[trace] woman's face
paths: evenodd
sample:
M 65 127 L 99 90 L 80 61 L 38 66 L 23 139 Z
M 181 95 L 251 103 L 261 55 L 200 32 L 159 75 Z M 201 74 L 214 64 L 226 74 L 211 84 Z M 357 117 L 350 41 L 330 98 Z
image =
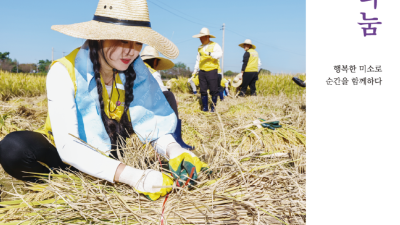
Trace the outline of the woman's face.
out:
M 116 69 L 119 71 L 126 71 L 129 66 L 138 56 L 142 48 L 142 43 L 138 42 L 118 40 L 105 40 L 103 43 L 103 48 L 104 56 L 106 60 L 111 67 Z

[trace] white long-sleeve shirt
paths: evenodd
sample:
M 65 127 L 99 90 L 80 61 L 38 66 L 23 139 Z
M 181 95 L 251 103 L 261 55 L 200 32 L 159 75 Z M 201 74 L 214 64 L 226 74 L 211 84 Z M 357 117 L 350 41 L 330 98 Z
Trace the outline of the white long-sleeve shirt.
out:
M 154 78 L 155 78 L 158 83 L 160 87 L 163 92 L 166 91 L 168 91 L 167 87 L 165 87 L 163 83 L 161 78 L 161 74 L 157 71 L 152 74 Z
M 222 49 L 218 43 L 215 43 L 213 51 L 210 56 L 215 59 L 220 59 L 222 57 L 223 53 Z M 199 69 L 200 55 L 201 54 L 197 53 L 196 63 L 194 69 L 194 73 L 198 71 Z M 211 42 L 207 43 L 209 44 L 203 45 L 203 51 L 207 52 L 206 50 Z
M 104 156 L 86 145 L 84 145 L 69 134 L 79 137 L 76 105 L 75 100 L 75 91 L 73 83 L 66 68 L 58 62 L 53 65 L 48 74 L 46 83 L 47 88 L 48 106 L 51 125 L 56 147 L 62 161 L 70 165 L 87 174 L 106 180 L 110 182 L 114 182 L 114 177 L 117 167 L 121 162 Z M 159 153 L 165 155 L 166 146 L 171 143 L 176 142 L 172 135 L 168 134 L 161 137 L 157 140 L 156 148 Z

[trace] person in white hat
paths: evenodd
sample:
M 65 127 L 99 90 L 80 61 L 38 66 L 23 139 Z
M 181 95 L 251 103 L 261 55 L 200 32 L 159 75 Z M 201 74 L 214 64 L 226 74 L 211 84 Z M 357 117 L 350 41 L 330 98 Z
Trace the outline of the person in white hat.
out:
M 162 81 L 160 73 L 156 70 L 164 70 L 172 68 L 175 64 L 170 60 L 159 56 L 159 55 L 157 50 L 150 46 L 146 46 L 142 52 L 141 57 L 144 63 L 150 72 L 157 81 L 164 95 L 171 107 L 174 111 L 178 119 L 177 126 L 173 134 L 172 134 L 175 139 L 177 143 L 181 145 L 181 147 L 190 150 L 194 150 L 194 147 L 188 145 L 182 140 L 181 131 L 181 120 L 179 117 L 177 103 L 176 99 L 173 93 L 169 91 L 167 87 L 165 87 Z
M 246 39 L 243 43 L 239 44 L 240 47 L 244 48 L 245 52 L 244 56 L 243 57 L 243 63 L 242 67 L 241 72 L 243 75 L 243 81 L 239 96 L 245 96 L 246 91 L 248 86 L 250 86 L 250 89 L 251 95 L 256 95 L 256 82 L 258 79 L 258 73 L 260 69 L 261 65 L 261 62 L 258 54 L 256 50 L 255 52 L 256 47 L 257 46 L 253 45 L 250 39 Z
M 151 142 L 158 153 L 168 157 L 170 170 L 177 181 L 183 185 L 184 181 L 178 178 L 186 171 L 194 171 L 192 180 L 196 180 L 201 170 L 207 168 L 207 164 L 203 163 L 192 152 L 181 147 L 172 136 L 177 124 L 177 117 L 166 100 L 157 82 L 146 67 L 139 55 L 143 43 L 152 46 L 167 57 L 176 58 L 179 52 L 176 46 L 166 38 L 151 29 L 146 0 L 122 0 L 116 1 L 100 0 L 92 21 L 68 25 L 54 25 L 52 29 L 73 37 L 88 39 L 82 46 L 74 50 L 64 58 L 54 61 L 47 77 L 48 116 L 43 130 L 37 132 L 27 131 L 19 131 L 8 134 L 0 143 L 0 162 L 4 170 L 13 177 L 22 180 L 37 181 L 30 173 L 49 173 L 49 169 L 73 167 L 85 173 L 112 183 L 117 182 L 128 184 L 151 200 L 155 200 L 171 191 L 171 188 L 160 188 L 160 186 L 169 186 L 174 183 L 173 179 L 158 171 L 137 169 L 124 164 L 120 161 L 103 155 L 117 156 L 109 151 L 124 146 L 124 139 L 135 133 L 143 143 Z M 52 145 L 46 138 L 54 142 Z
M 215 38 L 215 36 L 211 35 L 208 28 L 202 28 L 199 34 L 193 36 L 193 38 L 200 38 L 202 45 L 198 49 L 197 58 L 193 73 L 195 75 L 199 69 L 199 76 L 200 90 L 203 107 L 202 110 L 204 111 L 208 111 L 208 96 L 207 91 L 209 90 L 212 97 L 211 112 L 214 112 L 214 106 L 216 106 L 219 93 L 218 88 L 219 84 L 218 79 L 218 73 L 219 61 L 218 59 L 222 57 L 222 50 L 220 46 L 216 42 L 210 41 L 210 38 Z

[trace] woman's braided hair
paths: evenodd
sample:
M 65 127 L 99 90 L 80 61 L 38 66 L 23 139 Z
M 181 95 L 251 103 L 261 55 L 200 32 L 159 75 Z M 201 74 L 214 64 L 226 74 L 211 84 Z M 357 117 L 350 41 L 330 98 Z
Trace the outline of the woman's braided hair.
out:
M 103 50 L 103 41 L 89 40 L 90 58 L 93 65 L 93 69 L 96 81 L 97 89 L 99 97 L 101 116 L 104 125 L 107 133 L 109 135 L 112 146 L 112 149 L 116 149 L 117 143 L 120 135 L 122 141 L 134 133 L 131 123 L 128 118 L 128 110 L 130 105 L 134 98 L 133 91 L 134 80 L 136 79 L 136 74 L 131 64 L 126 71 L 122 71 L 126 77 L 126 81 L 124 86 L 125 90 L 125 102 L 124 111 L 122 115 L 119 123 L 115 120 L 109 118 L 106 114 L 104 110 L 103 91 L 100 74 L 100 69 L 101 67 L 99 58 L 99 54 L 101 54 L 107 63 Z

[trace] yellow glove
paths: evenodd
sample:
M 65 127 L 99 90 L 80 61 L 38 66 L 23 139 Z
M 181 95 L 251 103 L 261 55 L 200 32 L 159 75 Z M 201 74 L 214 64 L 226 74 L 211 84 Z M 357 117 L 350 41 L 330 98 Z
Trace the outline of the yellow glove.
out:
M 119 182 L 125 183 L 133 187 L 137 192 L 145 195 L 149 199 L 154 201 L 172 191 L 172 188 L 162 188 L 161 186 L 173 186 L 173 179 L 166 175 L 154 170 L 149 169 L 147 170 L 141 170 L 126 166 L 122 172 L 119 178 Z
M 153 201 L 154 201 L 161 197 L 166 195 L 167 194 L 172 191 L 172 188 L 161 188 L 156 186 L 158 185 L 153 185 L 152 189 L 150 190 L 144 189 L 146 190 L 141 191 L 141 190 L 135 188 L 135 190 L 139 193 L 143 194 L 149 199 Z M 162 185 L 159 186 L 172 186 L 173 184 L 173 179 L 168 176 L 164 174 L 162 174 Z M 154 191 L 156 192 L 151 192 Z
M 169 162 L 169 170 L 173 173 L 174 179 L 180 178 L 179 185 L 182 187 L 191 176 L 190 184 L 194 186 L 196 182 L 192 181 L 197 179 L 200 171 L 208 170 L 208 165 L 200 160 L 197 156 L 190 151 L 182 148 L 178 143 L 173 143 L 167 146 L 167 153 L 170 159 Z

